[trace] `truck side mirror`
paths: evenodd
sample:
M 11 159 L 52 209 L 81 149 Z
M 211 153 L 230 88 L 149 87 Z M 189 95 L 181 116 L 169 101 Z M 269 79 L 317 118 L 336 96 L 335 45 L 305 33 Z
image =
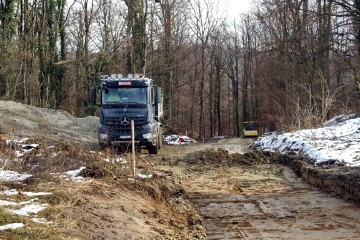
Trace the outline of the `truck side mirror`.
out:
M 91 104 L 93 105 L 97 105 L 96 101 L 97 103 L 97 99 L 96 94 L 97 89 L 98 88 L 94 87 L 92 88 L 91 89 L 90 95 L 91 97 Z

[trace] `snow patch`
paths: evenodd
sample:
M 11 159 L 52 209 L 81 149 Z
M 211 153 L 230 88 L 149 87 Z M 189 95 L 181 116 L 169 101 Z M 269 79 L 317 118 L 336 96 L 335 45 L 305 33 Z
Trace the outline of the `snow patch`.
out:
M 46 220 L 48 219 L 42 218 L 32 218 L 32 221 L 37 223 L 46 224 L 52 224 L 53 222 Z
M 6 209 L 10 212 L 23 216 L 29 216 L 31 214 L 36 214 L 41 211 L 45 209 L 50 205 L 46 204 L 43 204 L 39 205 L 35 204 L 29 204 L 31 205 L 27 205 L 20 209 L 15 210 L 13 209 Z
M 69 177 L 70 175 L 71 180 L 76 181 L 82 181 L 85 179 L 81 176 L 78 176 L 82 170 L 86 169 L 86 167 L 80 167 L 79 169 L 75 170 L 67 171 L 66 173 Z
M 35 192 L 37 193 L 31 192 L 19 192 L 18 190 L 14 189 L 9 189 L 11 190 L 7 190 L 0 192 L 0 194 L 11 196 L 11 195 L 15 195 L 22 194 L 30 197 L 37 196 L 41 196 L 50 195 L 53 193 L 45 192 Z
M 360 166 L 360 118 L 354 118 L 355 114 L 338 116 L 326 122 L 323 128 L 311 129 L 307 129 L 289 133 L 267 135 L 259 138 L 250 146 L 253 148 L 265 151 L 278 151 L 281 153 L 286 153 L 291 151 L 308 157 L 314 161 L 317 165 L 331 162 L 332 163 L 340 163 L 349 166 Z
M 22 181 L 32 176 L 33 175 L 23 173 L 23 174 L 13 171 L 11 171 L 0 169 L 0 180 L 3 181 L 7 182 L 12 181 Z
M 0 226 L 0 231 L 2 231 L 7 230 L 20 228 L 26 226 L 22 223 L 13 223 L 9 224 L 5 224 L 7 225 Z
M 141 173 L 137 173 L 137 176 L 140 178 L 144 179 L 148 179 L 152 178 L 152 175 L 150 174 L 146 175 Z

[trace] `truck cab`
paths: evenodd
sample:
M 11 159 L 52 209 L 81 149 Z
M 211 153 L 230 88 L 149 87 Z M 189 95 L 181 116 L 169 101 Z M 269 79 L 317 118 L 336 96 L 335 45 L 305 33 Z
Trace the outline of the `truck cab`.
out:
M 134 121 L 135 142 L 137 148 L 146 147 L 150 154 L 157 154 L 162 144 L 162 126 L 160 120 L 162 116 L 162 99 L 161 88 L 155 85 L 154 79 L 144 77 L 139 75 L 129 75 L 125 77 L 120 74 L 105 75 L 100 77 L 100 84 L 92 89 L 92 103 L 99 106 L 99 116 L 100 120 L 98 130 L 98 141 L 101 149 L 110 146 L 121 146 L 127 148 L 131 143 L 131 121 Z

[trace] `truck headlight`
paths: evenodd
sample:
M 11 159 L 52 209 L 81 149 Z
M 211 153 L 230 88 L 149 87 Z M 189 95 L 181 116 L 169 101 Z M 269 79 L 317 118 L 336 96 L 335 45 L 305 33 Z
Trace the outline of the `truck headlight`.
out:
M 150 133 L 145 133 L 147 134 L 143 134 L 143 138 L 146 139 L 151 140 L 152 138 L 152 134 Z
M 104 134 L 100 133 L 99 135 L 99 139 L 102 140 L 107 140 L 108 138 L 108 134 Z

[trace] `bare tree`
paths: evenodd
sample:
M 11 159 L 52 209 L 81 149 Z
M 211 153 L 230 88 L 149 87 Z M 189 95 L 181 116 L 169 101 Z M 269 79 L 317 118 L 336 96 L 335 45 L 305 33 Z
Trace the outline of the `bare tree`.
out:
M 232 34 L 228 33 L 228 40 L 226 44 L 226 51 L 225 55 L 226 62 L 224 68 L 225 74 L 227 75 L 229 83 L 229 90 L 231 93 L 231 100 L 232 110 L 234 118 L 232 120 L 234 132 L 234 136 L 240 136 L 241 132 L 240 131 L 241 127 L 240 110 L 240 96 L 241 74 L 241 65 L 240 67 L 242 56 L 241 49 L 242 49 L 239 35 L 238 34 L 237 27 L 235 24 L 234 29 Z
M 146 0 L 124 0 L 128 8 L 128 36 L 130 40 L 128 56 L 128 72 L 137 73 L 145 73 L 145 68 L 146 36 L 146 24 L 148 8 L 148 4 Z
M 204 139 L 206 135 L 205 112 L 205 108 L 206 74 L 212 57 L 207 50 L 210 38 L 219 22 L 219 18 L 215 14 L 215 6 L 207 1 L 201 0 L 195 0 L 191 6 L 192 16 L 190 20 L 191 24 L 191 29 L 195 37 L 199 43 L 199 49 L 200 55 L 199 64 L 200 66 L 199 87 L 198 91 L 200 108 L 199 111 L 199 137 Z
M 162 1 L 161 0 L 159 5 L 155 5 L 155 14 L 159 23 L 158 31 L 160 43 L 157 49 L 158 57 L 158 61 L 161 65 L 153 63 L 158 66 L 158 73 L 155 73 L 161 81 L 161 85 L 165 91 L 164 102 L 165 100 L 165 106 L 167 110 L 166 119 L 170 122 L 172 122 L 174 116 L 179 116 L 178 111 L 179 97 L 178 93 L 181 79 L 180 75 L 183 71 L 183 64 L 179 64 L 179 59 L 181 59 L 183 55 L 182 51 L 184 50 L 183 44 L 185 40 L 184 37 L 187 25 L 186 20 L 186 10 L 188 7 L 188 3 L 180 0 L 166 0 Z

